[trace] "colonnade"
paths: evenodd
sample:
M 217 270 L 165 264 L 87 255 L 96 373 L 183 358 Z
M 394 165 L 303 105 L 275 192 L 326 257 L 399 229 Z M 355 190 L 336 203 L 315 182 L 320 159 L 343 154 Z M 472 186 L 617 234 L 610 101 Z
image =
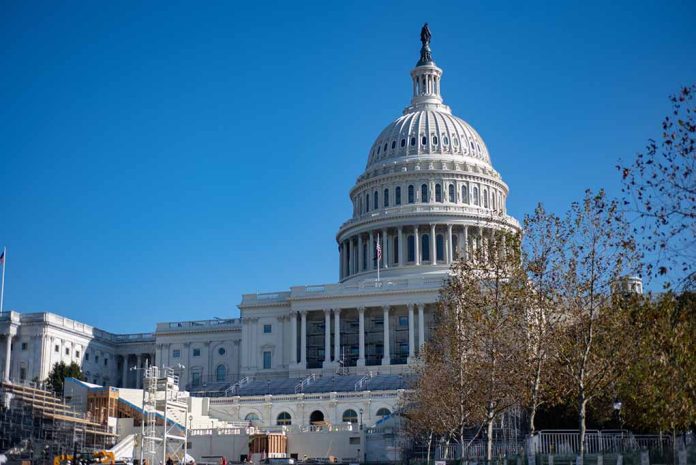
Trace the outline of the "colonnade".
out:
M 133 353 L 121 355 L 123 363 L 122 364 L 122 370 L 121 387 L 128 388 L 128 373 L 131 371 L 135 371 L 135 384 L 131 387 L 138 389 L 143 387 L 144 367 L 153 365 L 155 360 L 155 354 L 151 353 Z M 130 361 L 135 356 L 135 365 Z
M 314 311 L 323 312 L 324 318 L 324 356 L 323 367 L 335 367 L 341 360 L 341 316 L 342 312 L 357 311 L 358 315 L 358 357 L 356 366 L 366 366 L 365 336 L 366 332 L 365 317 L 367 307 L 359 307 L 355 308 L 328 308 Z M 290 313 L 291 353 L 291 366 L 302 368 L 307 368 L 307 319 L 310 309 Z M 408 315 L 408 363 L 412 361 L 425 341 L 425 303 L 406 304 Z M 390 313 L 394 306 L 384 304 L 381 308 L 383 316 L 383 351 L 381 365 L 390 365 L 392 359 L 390 339 L 392 334 L 390 326 Z M 417 340 L 416 337 L 416 312 L 417 314 Z M 298 330 L 299 323 L 299 342 L 297 336 Z M 332 315 L 333 316 L 333 334 L 332 332 Z M 333 335 L 333 352 L 331 345 Z M 299 359 L 298 356 L 298 343 L 299 345 Z
M 479 249 L 486 250 L 495 229 L 480 226 L 444 224 L 427 224 L 422 225 L 387 227 L 356 234 L 342 241 L 339 246 L 341 279 L 363 272 L 375 271 L 379 265 L 382 270 L 392 267 L 430 265 L 449 265 L 458 257 L 469 258 Z M 382 259 L 378 265 L 376 258 L 376 247 L 378 239 L 382 250 Z M 427 241 L 427 250 L 423 250 L 423 246 Z

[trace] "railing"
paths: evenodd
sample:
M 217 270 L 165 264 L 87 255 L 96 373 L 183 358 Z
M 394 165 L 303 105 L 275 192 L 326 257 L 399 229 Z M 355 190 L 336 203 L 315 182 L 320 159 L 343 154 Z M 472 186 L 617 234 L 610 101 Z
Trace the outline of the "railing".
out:
M 646 449 L 669 449 L 672 445 L 672 438 L 668 435 L 635 435 L 627 431 L 601 431 L 591 430 L 586 433 L 585 442 L 585 450 L 587 454 L 610 453 L 621 453 L 627 451 Z M 579 452 L 579 433 L 574 430 L 560 430 L 556 431 L 541 431 L 531 439 L 531 446 L 534 453 L 547 454 L 571 455 Z
M 357 391 L 362 390 L 362 389 L 367 381 L 373 377 L 373 372 L 369 371 L 367 375 L 363 376 L 361 379 L 356 382 L 354 386 L 354 390 Z
M 397 398 L 403 394 L 405 390 L 399 389 L 398 390 L 382 391 L 375 393 L 371 391 L 345 392 L 331 392 L 307 394 L 302 393 L 277 395 L 238 396 L 218 397 L 210 398 L 210 405 L 224 405 L 247 404 L 259 403 L 260 404 L 266 403 L 270 400 L 297 401 L 331 400 L 334 399 L 360 399 L 383 398 Z
M 303 392 L 305 387 L 310 384 L 317 379 L 317 375 L 313 373 L 304 379 L 299 383 L 295 386 L 295 393 Z
M 166 322 L 157 324 L 157 331 L 164 331 L 174 329 L 180 329 L 182 330 L 196 328 L 204 328 L 224 326 L 230 326 L 234 327 L 241 326 L 241 320 L 238 318 L 234 319 L 223 319 L 201 320 L 196 320 L 177 322 Z
M 227 396 L 232 395 L 236 395 L 241 387 L 244 385 L 249 383 L 253 378 L 248 376 L 241 379 L 237 382 L 225 390 L 225 395 Z

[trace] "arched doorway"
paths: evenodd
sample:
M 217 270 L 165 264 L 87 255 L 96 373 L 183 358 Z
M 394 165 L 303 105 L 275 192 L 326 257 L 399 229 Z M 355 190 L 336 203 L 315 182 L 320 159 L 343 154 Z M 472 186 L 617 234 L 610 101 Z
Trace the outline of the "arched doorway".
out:
M 323 424 L 325 420 L 323 412 L 319 411 L 320 410 L 316 410 L 311 413 L 310 418 L 310 424 L 312 425 Z

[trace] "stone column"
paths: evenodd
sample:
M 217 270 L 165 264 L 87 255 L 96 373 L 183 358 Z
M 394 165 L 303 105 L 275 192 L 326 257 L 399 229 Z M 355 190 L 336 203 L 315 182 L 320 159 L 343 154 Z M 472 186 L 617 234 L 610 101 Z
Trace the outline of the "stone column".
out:
M 450 223 L 447 227 L 448 236 L 447 243 L 447 263 L 450 264 L 452 263 L 454 259 L 453 244 L 453 235 L 452 233 L 453 227 Z
M 365 307 L 358 307 L 359 323 L 359 357 L 357 361 L 357 366 L 365 366 L 365 332 L 364 319 Z
M 463 256 L 465 260 L 469 260 L 468 233 L 469 226 L 464 226 L 463 231 Z
M 359 273 L 359 272 L 363 271 L 364 267 L 363 258 L 364 260 L 363 251 L 362 238 L 362 234 L 358 234 L 358 247 L 357 252 L 358 258 L 357 262 L 358 264 L 358 268 L 357 272 Z
M 290 364 L 297 364 L 297 314 L 294 310 L 290 315 L 291 323 L 291 353 Z
M 341 357 L 340 350 L 341 346 L 340 335 L 340 313 L 342 309 L 338 308 L 333 309 L 334 315 L 334 361 L 337 362 L 339 361 Z
M 404 250 L 403 239 L 403 229 L 402 227 L 398 227 L 398 256 L 399 266 L 404 266 L 405 264 L 403 250 Z
M 324 346 L 325 356 L 323 366 L 325 368 L 330 366 L 331 358 L 331 309 L 324 309 L 325 323 L 325 337 Z
M 6 381 L 10 381 L 11 367 L 11 349 L 12 339 L 14 335 L 11 331 L 6 336 L 6 345 L 5 362 L 3 379 Z
M 306 368 L 307 342 L 307 311 L 305 310 L 300 311 L 301 317 L 301 333 L 300 350 L 301 350 L 300 357 L 300 363 L 302 366 L 302 368 Z
M 408 312 L 408 328 L 409 334 L 408 338 L 409 344 L 409 348 L 408 363 L 412 363 L 415 355 L 415 332 L 414 309 L 414 304 L 407 304 Z
M 383 314 L 384 324 L 383 323 L 384 330 L 384 335 L 383 348 L 384 346 L 383 354 L 382 365 L 390 365 L 391 360 L 390 351 L 390 339 L 389 316 L 389 305 L 385 305 L 383 308 Z
M 128 354 L 126 354 L 121 357 L 123 357 L 122 376 L 122 383 L 121 383 L 123 388 L 127 388 L 128 363 Z
M 425 304 L 419 302 L 418 307 L 418 317 L 419 325 L 418 329 L 419 345 L 419 352 L 425 341 L 424 340 L 424 310 Z
M 415 261 L 415 265 L 420 265 L 420 240 L 418 228 L 416 225 L 414 228 L 414 243 Z
M 375 264 L 375 257 L 374 236 L 372 231 L 370 231 L 369 236 L 368 253 L 369 263 L 367 267 L 368 270 L 374 270 L 376 269 Z
M 436 242 L 436 229 L 434 223 L 431 227 L 431 234 L 430 232 L 431 239 L 430 243 L 431 255 L 431 263 L 434 265 L 438 264 L 437 263 L 437 258 L 436 251 L 437 253 Z
M 137 390 L 141 387 L 142 373 L 141 366 L 142 360 L 142 356 L 140 353 L 136 354 L 136 369 L 134 370 L 136 375 L 136 381 L 135 386 Z
M 382 248 L 383 262 L 383 266 L 385 269 L 388 268 L 389 261 L 388 244 L 389 243 L 387 230 L 386 228 L 382 230 Z

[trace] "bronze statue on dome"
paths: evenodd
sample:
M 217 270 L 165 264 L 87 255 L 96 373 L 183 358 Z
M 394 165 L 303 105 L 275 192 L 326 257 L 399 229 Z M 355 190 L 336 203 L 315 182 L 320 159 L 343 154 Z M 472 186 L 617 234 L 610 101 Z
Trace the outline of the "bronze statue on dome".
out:
M 431 33 L 427 21 L 422 28 L 421 31 L 421 41 L 424 47 L 425 47 L 429 46 L 431 37 Z

